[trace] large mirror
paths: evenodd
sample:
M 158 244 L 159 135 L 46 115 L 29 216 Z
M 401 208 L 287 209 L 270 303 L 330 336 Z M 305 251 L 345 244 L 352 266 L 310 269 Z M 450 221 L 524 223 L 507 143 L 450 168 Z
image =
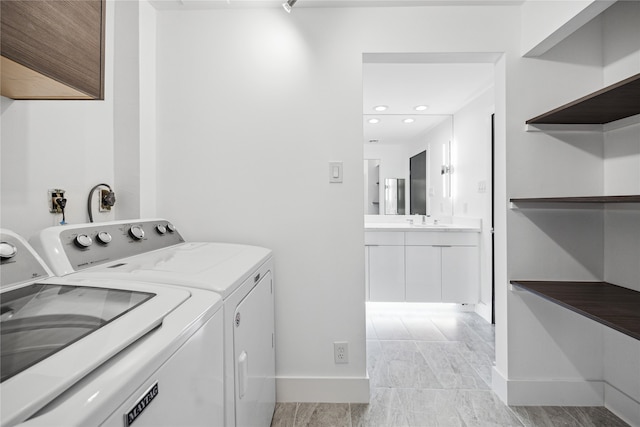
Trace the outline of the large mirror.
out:
M 395 215 L 414 214 L 440 216 L 453 216 L 453 205 L 451 195 L 450 155 L 453 138 L 453 116 L 448 104 L 445 112 L 438 104 L 444 104 L 440 98 L 434 99 L 433 94 L 442 92 L 442 87 L 433 77 L 435 64 L 393 62 L 384 54 L 365 54 L 363 66 L 363 125 L 364 135 L 365 215 Z M 396 187 L 392 193 L 384 183 L 391 179 L 404 184 L 402 191 Z M 390 193 L 402 197 L 389 198 Z
M 398 142 L 368 141 L 364 143 L 365 207 L 364 212 L 368 215 L 397 215 L 414 214 L 440 216 L 452 216 L 450 161 L 453 121 L 451 115 L 425 115 L 415 119 L 429 123 L 422 132 L 418 132 L 412 140 L 396 139 L 391 136 L 389 140 Z M 402 184 L 401 190 L 397 185 L 392 192 L 387 185 L 387 180 Z M 369 115 L 365 115 L 365 137 L 367 133 L 367 127 Z M 400 195 L 390 199 L 391 194 Z

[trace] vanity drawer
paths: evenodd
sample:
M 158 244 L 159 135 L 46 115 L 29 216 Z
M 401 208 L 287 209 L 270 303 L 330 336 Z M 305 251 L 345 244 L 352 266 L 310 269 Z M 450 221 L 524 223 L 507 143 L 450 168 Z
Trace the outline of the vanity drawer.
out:
M 450 246 L 477 246 L 479 234 L 474 232 L 452 232 L 440 231 L 438 232 L 405 232 L 405 244 L 408 246 L 433 246 L 437 245 Z
M 365 232 L 365 245 L 373 246 L 374 245 L 401 246 L 405 245 L 405 237 L 403 232 L 380 232 L 377 231 L 373 232 Z

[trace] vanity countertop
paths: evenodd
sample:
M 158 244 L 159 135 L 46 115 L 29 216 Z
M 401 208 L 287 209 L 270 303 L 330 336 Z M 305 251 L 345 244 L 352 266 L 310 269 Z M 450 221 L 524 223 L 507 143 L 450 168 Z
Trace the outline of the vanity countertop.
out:
M 481 228 L 478 226 L 463 225 L 446 223 L 440 223 L 436 225 L 432 224 L 426 224 L 428 225 L 394 222 L 390 223 L 376 222 L 367 222 L 365 225 L 365 231 L 405 231 L 436 232 L 481 232 Z

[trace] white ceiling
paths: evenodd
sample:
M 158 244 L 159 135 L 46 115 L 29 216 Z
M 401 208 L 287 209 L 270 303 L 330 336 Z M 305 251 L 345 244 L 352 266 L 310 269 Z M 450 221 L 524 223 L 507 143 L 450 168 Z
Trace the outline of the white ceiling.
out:
M 293 9 L 302 8 L 333 7 L 403 7 L 426 6 L 448 6 L 479 5 L 521 5 L 525 0 L 298 0 Z M 157 9 L 194 8 L 199 9 L 216 8 L 247 8 L 280 7 L 285 0 L 149 0 Z
M 412 142 L 445 119 L 448 115 L 452 115 L 487 88 L 493 83 L 494 63 L 363 63 L 363 119 L 364 141 L 376 140 L 381 144 L 396 144 Z M 389 108 L 380 114 L 373 109 L 378 105 L 385 105 Z M 418 112 L 413 109 L 418 105 L 430 106 L 426 111 Z M 415 123 L 406 124 L 401 121 L 407 117 L 415 118 Z M 368 120 L 374 117 L 381 121 L 376 124 L 369 124 Z

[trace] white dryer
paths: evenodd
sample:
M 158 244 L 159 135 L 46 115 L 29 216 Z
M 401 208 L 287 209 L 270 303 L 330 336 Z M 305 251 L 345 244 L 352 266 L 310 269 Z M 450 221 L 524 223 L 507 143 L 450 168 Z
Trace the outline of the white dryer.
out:
M 275 405 L 275 351 L 273 266 L 272 251 L 262 247 L 236 244 L 205 242 L 186 242 L 173 225 L 165 219 L 130 220 L 47 228 L 31 239 L 31 243 L 51 267 L 55 275 L 83 278 L 99 278 L 111 280 L 131 280 L 153 283 L 164 283 L 217 292 L 223 299 L 225 356 L 225 425 L 229 427 L 270 427 Z
M 1 351 L 0 424 L 5 427 L 19 426 L 222 426 L 224 421 L 223 398 L 223 318 L 221 297 L 214 292 L 157 284 L 74 277 L 56 278 L 24 239 L 8 230 L 0 230 Z

